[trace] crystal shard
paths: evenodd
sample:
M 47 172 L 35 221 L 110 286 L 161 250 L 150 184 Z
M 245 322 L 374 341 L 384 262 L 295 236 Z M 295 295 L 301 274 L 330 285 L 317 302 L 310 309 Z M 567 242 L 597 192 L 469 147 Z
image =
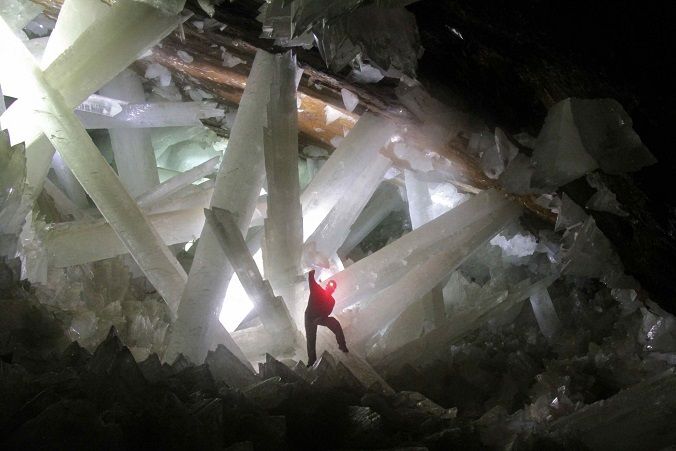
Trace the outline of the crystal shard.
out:
M 538 186 L 550 188 L 558 187 L 574 180 L 597 168 L 598 164 L 586 150 L 574 121 L 570 99 L 566 99 L 551 107 L 546 118 L 545 123 L 538 136 L 534 152 L 532 157 L 534 166 L 533 183 Z
M 542 333 L 549 339 L 553 338 L 561 328 L 560 322 L 550 296 L 547 290 L 545 289 L 535 293 L 530 296 L 530 302 L 536 319 Z

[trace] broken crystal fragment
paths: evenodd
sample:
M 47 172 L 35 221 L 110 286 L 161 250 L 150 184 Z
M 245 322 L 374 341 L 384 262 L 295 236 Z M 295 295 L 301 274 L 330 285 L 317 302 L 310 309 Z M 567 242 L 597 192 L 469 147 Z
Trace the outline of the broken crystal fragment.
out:
M 583 209 L 574 202 L 567 194 L 563 193 L 560 207 L 555 226 L 555 231 L 560 231 L 581 224 L 586 220 L 587 216 Z
M 151 63 L 146 69 L 144 76 L 148 79 L 158 79 L 160 86 L 165 87 L 169 86 L 172 78 L 171 74 L 167 68 L 157 63 Z
M 549 339 L 553 338 L 561 328 L 561 325 L 557 314 L 547 289 L 531 294 L 530 301 L 536 320 L 542 333 Z
M 551 107 L 538 137 L 532 158 L 534 167 L 533 182 L 536 186 L 547 188 L 556 188 L 574 180 L 597 168 L 598 164 L 586 150 L 575 123 L 570 99 L 566 99 Z
M 586 150 L 598 163 L 602 171 L 612 174 L 637 171 L 643 167 L 654 164 L 657 160 L 645 146 L 638 135 L 632 127 L 632 121 L 620 103 L 612 99 L 585 99 L 571 98 L 571 105 L 574 121 Z
M 359 97 L 352 92 L 342 87 L 341 92 L 343 103 L 348 112 L 353 112 L 356 107 L 359 103 Z
M 590 174 L 586 177 L 588 182 L 591 187 L 596 189 L 598 191 L 587 201 L 586 208 L 598 211 L 605 211 L 620 216 L 628 216 L 627 212 L 623 210 L 615 195 L 603 182 L 598 174 Z

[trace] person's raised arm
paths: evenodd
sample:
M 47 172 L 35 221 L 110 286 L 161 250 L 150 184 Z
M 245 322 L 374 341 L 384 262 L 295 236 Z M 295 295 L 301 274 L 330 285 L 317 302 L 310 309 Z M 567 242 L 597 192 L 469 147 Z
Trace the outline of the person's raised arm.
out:
M 316 281 L 314 275 L 315 277 L 315 270 L 313 269 L 309 272 L 308 277 L 309 287 L 312 293 L 319 285 Z

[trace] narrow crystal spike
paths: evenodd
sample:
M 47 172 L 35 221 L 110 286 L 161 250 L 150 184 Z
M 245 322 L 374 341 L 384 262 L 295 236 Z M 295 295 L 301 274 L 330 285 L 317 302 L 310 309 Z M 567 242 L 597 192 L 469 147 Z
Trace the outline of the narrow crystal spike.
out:
M 211 206 L 226 209 L 234 213 L 241 232 L 247 232 L 264 179 L 265 169 L 263 150 L 263 128 L 266 123 L 266 112 L 274 60 L 273 56 L 260 50 L 254 60 L 238 110 L 225 154 L 217 176 Z M 197 361 L 203 361 L 214 336 L 213 331 L 217 323 L 233 270 L 209 227 L 202 230 L 188 279 L 179 308 L 178 317 L 169 340 L 166 358 L 171 359 L 182 353 Z
M 29 106 L 36 123 L 57 149 L 68 166 L 128 249 L 147 277 L 175 313 L 180 295 L 186 279 L 185 272 L 144 215 L 132 197 L 128 194 L 111 168 L 103 157 L 60 94 L 50 85 L 45 76 L 36 66 L 32 57 L 0 18 L 0 34 L 4 44 L 0 50 L 4 57 L 23 71 L 26 84 L 21 100 Z
M 143 129 L 116 129 L 109 129 L 110 138 L 119 177 L 132 196 L 137 196 L 151 189 L 160 182 L 157 170 L 157 164 L 149 132 Z M 101 93 L 106 96 L 128 102 L 140 103 L 145 101 L 145 95 L 141 80 L 135 73 L 128 69 L 119 74 L 109 83 L 101 89 Z

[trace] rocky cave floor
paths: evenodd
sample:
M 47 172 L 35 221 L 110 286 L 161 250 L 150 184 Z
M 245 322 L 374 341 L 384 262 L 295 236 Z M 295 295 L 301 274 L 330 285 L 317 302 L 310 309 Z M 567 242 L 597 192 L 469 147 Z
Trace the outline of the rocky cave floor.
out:
M 675 343 L 670 321 L 634 304 L 622 304 L 597 282 L 563 278 L 550 288 L 565 329 L 549 342 L 540 332 L 531 309 L 523 307 L 515 320 L 502 324 L 494 322 L 451 345 L 441 342 L 446 357 L 424 367 L 405 366 L 386 380 L 397 392 L 386 396 L 378 386 L 364 387 L 326 352 L 312 369 L 306 369 L 303 362 L 280 362 L 269 356 L 256 375 L 247 372 L 223 346 L 209 353 L 205 363 L 198 366 L 181 357 L 171 364 L 162 364 L 155 353 L 138 363 L 113 327 L 92 353 L 68 338 L 63 326 L 50 307 L 39 303 L 32 287 L 12 276 L 11 268 L 3 263 L 0 329 L 2 360 L 0 364 L 0 449 L 231 449 L 501 449 L 510 445 L 512 450 L 587 449 L 572 433 L 552 433 L 550 425 L 587 404 L 611 397 L 625 388 L 669 369 L 668 354 Z

